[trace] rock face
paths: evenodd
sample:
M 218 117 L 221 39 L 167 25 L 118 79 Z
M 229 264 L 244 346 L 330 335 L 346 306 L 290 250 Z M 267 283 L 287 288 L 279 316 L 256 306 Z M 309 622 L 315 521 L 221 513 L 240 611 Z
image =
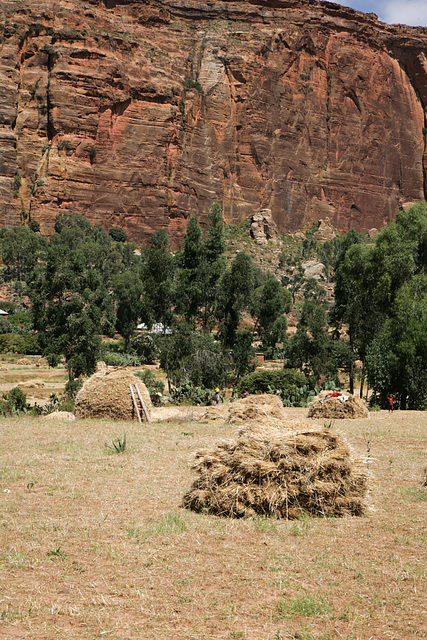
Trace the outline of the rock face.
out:
M 122 227 L 135 242 L 144 242 L 157 228 L 167 228 L 175 245 L 183 235 L 189 215 L 197 213 L 205 223 L 210 204 L 217 199 L 222 204 L 226 220 L 235 223 L 263 209 L 270 209 L 279 230 L 295 230 L 327 216 L 336 230 L 377 228 L 392 219 L 399 204 L 424 198 L 426 190 L 427 29 L 384 25 L 372 14 L 365 14 L 327 2 L 309 0 L 0 0 L 0 224 L 15 225 L 29 219 L 39 222 L 43 233 L 51 233 L 57 212 L 74 211 L 101 225 Z

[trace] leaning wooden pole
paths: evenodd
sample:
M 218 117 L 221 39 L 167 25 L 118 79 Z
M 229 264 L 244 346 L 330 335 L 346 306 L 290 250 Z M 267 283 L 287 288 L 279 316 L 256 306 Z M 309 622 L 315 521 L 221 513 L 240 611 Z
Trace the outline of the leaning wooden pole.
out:
M 137 384 L 135 384 L 135 387 L 140 401 L 145 415 L 146 419 L 147 422 L 151 422 L 149 414 L 143 399 L 139 388 Z
M 132 398 L 134 408 L 135 408 L 139 422 L 139 423 L 143 423 L 142 422 L 138 406 L 136 400 L 132 384 L 129 384 L 129 386 Z

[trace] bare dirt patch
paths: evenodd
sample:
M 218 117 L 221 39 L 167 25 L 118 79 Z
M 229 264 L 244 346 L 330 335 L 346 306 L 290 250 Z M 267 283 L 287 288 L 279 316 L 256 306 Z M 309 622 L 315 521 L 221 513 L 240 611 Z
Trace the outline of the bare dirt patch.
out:
M 261 518 L 230 519 L 194 513 L 178 507 L 193 477 L 190 470 L 191 452 L 236 434 L 237 427 L 221 422 L 198 422 L 186 407 L 179 420 L 146 424 L 100 420 L 65 421 L 23 417 L 3 419 L 0 424 L 1 465 L 0 470 L 0 637 L 5 638 L 90 640 L 95 638 L 160 640 L 173 638 L 271 640 L 294 638 L 309 640 L 426 639 L 427 567 L 427 491 L 421 487 L 427 454 L 427 412 L 371 413 L 368 419 L 337 421 L 334 426 L 361 455 L 369 456 L 374 479 L 372 510 L 367 517 L 321 518 L 307 517 L 294 521 Z M 116 455 L 104 446 L 126 432 L 127 451 Z M 290 418 L 304 420 L 307 410 L 287 409 Z

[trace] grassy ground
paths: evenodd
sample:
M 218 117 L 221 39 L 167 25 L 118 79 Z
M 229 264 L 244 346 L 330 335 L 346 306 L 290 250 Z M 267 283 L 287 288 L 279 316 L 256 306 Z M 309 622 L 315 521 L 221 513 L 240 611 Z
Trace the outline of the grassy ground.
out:
M 48 419 L 8 418 L 0 422 L 0 637 L 4 639 L 142 639 L 146 640 L 239 638 L 249 640 L 278 640 L 286 638 L 367 640 L 427 638 L 426 606 L 427 600 L 427 491 L 420 486 L 427 459 L 427 412 L 377 412 L 365 420 L 335 422 L 356 450 L 370 456 L 374 482 L 371 512 L 364 518 L 312 519 L 290 522 L 262 519 L 237 521 L 195 514 L 180 509 L 180 499 L 193 481 L 189 466 L 191 452 L 232 434 L 235 429 L 229 425 L 207 424 L 188 420 L 143 425 L 96 420 L 67 422 Z M 105 445 L 126 432 L 126 452 L 113 455 Z M 296 409 L 289 412 L 302 418 L 307 411 Z

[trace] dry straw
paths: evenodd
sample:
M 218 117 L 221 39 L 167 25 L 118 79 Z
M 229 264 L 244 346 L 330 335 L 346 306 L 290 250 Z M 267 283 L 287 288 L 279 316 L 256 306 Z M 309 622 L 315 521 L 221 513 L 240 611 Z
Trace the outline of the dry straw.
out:
M 219 420 L 231 423 L 237 425 L 255 421 L 259 423 L 268 422 L 268 424 L 275 423 L 279 424 L 287 418 L 282 402 L 278 396 L 270 394 L 263 394 L 261 395 L 252 395 L 234 402 L 207 408 L 200 416 L 200 420 L 205 421 L 214 421 Z
M 314 400 L 309 407 L 308 414 L 308 418 L 327 418 L 331 419 L 352 418 L 367 418 L 369 414 L 365 402 L 356 396 L 350 395 L 346 401 L 344 402 L 335 397 Z
M 294 519 L 306 513 L 316 516 L 362 515 L 366 507 L 365 500 L 368 488 L 368 474 L 364 463 L 352 455 L 349 447 L 340 435 L 327 429 L 285 420 L 280 426 L 270 426 L 257 422 L 246 425 L 240 429 L 236 440 L 222 441 L 213 448 L 196 452 L 193 469 L 198 476 L 183 499 L 183 506 L 198 512 L 206 512 L 222 516 L 239 517 L 272 516 L 277 518 Z
M 97 372 L 85 382 L 75 399 L 75 414 L 77 418 L 87 418 L 108 417 L 118 420 L 129 420 L 138 419 L 133 403 L 129 385 L 137 385 L 141 393 L 145 405 L 149 415 L 152 407 L 150 397 L 147 389 L 140 379 L 136 377 L 130 369 L 125 368 L 111 369 L 103 368 Z M 144 411 L 141 416 L 144 420 Z

